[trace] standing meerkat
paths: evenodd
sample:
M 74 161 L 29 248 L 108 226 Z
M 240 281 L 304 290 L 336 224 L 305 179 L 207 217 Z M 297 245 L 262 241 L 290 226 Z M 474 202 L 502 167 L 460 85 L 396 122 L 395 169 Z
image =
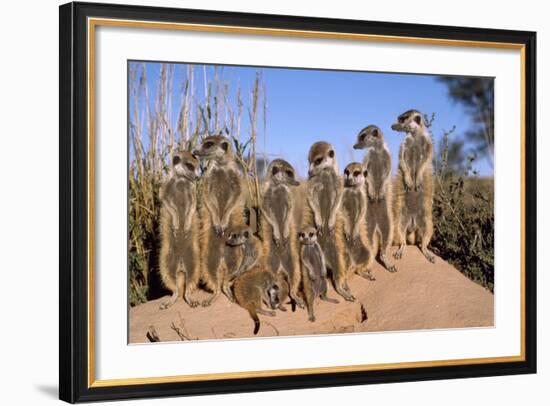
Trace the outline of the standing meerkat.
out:
M 389 262 L 387 252 L 392 242 L 394 223 L 393 225 L 392 204 L 391 165 L 391 156 L 384 140 L 382 131 L 376 125 L 370 125 L 359 132 L 354 149 L 368 149 L 363 162 L 367 175 L 365 180 L 367 197 L 366 222 L 368 241 L 374 252 L 378 252 L 378 257 L 384 268 L 391 272 L 397 272 L 396 267 Z
M 394 255 L 396 259 L 400 259 L 408 239 L 411 244 L 418 244 L 422 253 L 429 262 L 435 262 L 435 257 L 427 248 L 433 234 L 432 208 L 433 192 L 433 178 L 432 169 L 433 147 L 430 134 L 421 113 L 416 110 L 409 110 L 398 117 L 397 122 L 392 125 L 393 130 L 407 133 L 400 147 L 399 156 L 399 166 L 396 184 L 395 213 L 396 219 L 396 236 L 400 246 Z
M 366 220 L 367 207 L 366 188 L 365 180 L 367 176 L 367 172 L 363 165 L 357 162 L 352 162 L 345 167 L 344 174 L 344 189 L 341 206 L 344 235 L 345 242 L 348 254 L 348 262 L 351 269 L 359 275 L 369 280 L 375 280 L 371 270 L 373 261 L 372 249 L 367 239 Z
M 171 297 L 160 305 L 161 310 L 172 306 L 182 294 L 184 299 L 191 307 L 196 307 L 198 302 L 190 298 L 190 291 L 197 287 L 199 276 L 199 255 L 198 236 L 199 226 L 196 214 L 196 182 L 198 178 L 198 160 L 188 151 L 176 152 L 172 155 L 170 172 L 159 193 L 161 202 L 160 219 L 161 244 L 159 264 L 161 279 L 165 287 L 172 291 Z
M 259 263 L 261 252 L 261 244 L 258 238 L 254 236 L 249 226 L 243 225 L 228 229 L 224 255 L 226 270 L 226 274 L 222 286 L 222 291 L 231 301 L 235 301 L 232 290 L 233 284 L 235 279 L 252 268 Z
M 207 168 L 204 173 L 202 186 L 201 233 L 202 263 L 201 278 L 212 293 L 211 297 L 202 302 L 203 307 L 209 306 L 216 300 L 220 293 L 226 267 L 223 255 L 225 246 L 224 235 L 228 227 L 235 227 L 243 224 L 243 206 L 244 200 L 241 174 L 233 154 L 229 140 L 221 135 L 205 137 L 198 150 L 194 151 L 195 155 L 207 162 Z
M 297 251 L 296 228 L 293 212 L 294 208 L 294 199 L 290 189 L 299 185 L 295 175 L 295 170 L 286 160 L 278 159 L 272 161 L 268 168 L 266 180 L 263 188 L 261 212 L 269 227 L 262 227 L 263 241 L 263 249 L 267 267 L 271 272 L 276 273 L 282 270 L 287 274 L 290 286 L 290 297 L 299 307 L 304 307 L 304 301 L 298 296 L 300 281 L 300 265 Z
M 325 258 L 320 245 L 317 240 L 317 230 L 313 227 L 309 226 L 304 228 L 299 234 L 299 241 L 301 245 L 300 252 L 300 259 L 302 267 L 303 276 L 302 277 L 308 313 L 310 322 L 315 322 L 314 307 L 314 301 L 318 298 L 325 301 L 338 304 L 338 300 L 327 297 L 327 292 L 328 288 L 327 281 L 327 274 Z
M 345 267 L 345 246 L 343 240 L 343 234 L 341 226 L 341 222 L 337 222 L 343 190 L 342 182 L 338 175 L 338 167 L 334 148 L 331 144 L 324 142 L 316 142 L 310 149 L 308 156 L 309 165 L 307 189 L 307 201 L 303 218 L 304 226 L 314 226 L 319 234 L 318 239 L 325 256 L 327 267 L 330 270 L 336 292 L 349 301 L 356 301 L 351 293 L 347 281 L 347 271 Z
M 260 322 L 258 314 L 274 317 L 276 315 L 275 310 L 279 309 L 286 312 L 286 308 L 282 305 L 288 296 L 288 285 L 284 277 L 281 273 L 276 274 L 257 266 L 235 279 L 234 291 L 236 302 L 242 307 L 248 311 L 254 322 L 254 335 L 257 334 L 260 328 Z M 262 309 L 266 305 L 269 310 Z

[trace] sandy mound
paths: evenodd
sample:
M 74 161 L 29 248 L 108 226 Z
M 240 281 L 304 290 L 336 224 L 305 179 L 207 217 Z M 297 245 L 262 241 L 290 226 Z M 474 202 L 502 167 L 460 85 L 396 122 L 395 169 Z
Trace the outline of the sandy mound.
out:
M 306 310 L 297 308 L 294 314 L 287 305 L 287 313 L 278 311 L 276 317 L 260 316 L 261 326 L 258 336 L 285 336 L 305 334 L 316 334 L 445 328 L 493 326 L 493 294 L 468 279 L 448 263 L 437 257 L 434 265 L 426 261 L 417 248 L 408 246 L 401 261 L 396 261 L 398 273 L 390 274 L 377 264 L 374 270 L 376 281 L 370 282 L 358 276 L 353 276 L 349 282 L 352 291 L 358 300 L 354 303 L 346 302 L 331 289 L 328 296 L 340 299 L 340 305 L 317 301 L 315 310 L 317 320 L 313 323 L 308 321 Z M 153 301 L 131 308 L 129 312 L 129 343 L 149 342 L 147 335 L 151 325 L 161 341 L 177 341 L 181 339 L 176 330 L 186 339 L 220 339 L 252 337 L 253 323 L 246 311 L 222 295 L 213 305 L 207 308 L 191 308 L 181 300 L 167 310 L 159 310 L 159 305 L 165 298 Z

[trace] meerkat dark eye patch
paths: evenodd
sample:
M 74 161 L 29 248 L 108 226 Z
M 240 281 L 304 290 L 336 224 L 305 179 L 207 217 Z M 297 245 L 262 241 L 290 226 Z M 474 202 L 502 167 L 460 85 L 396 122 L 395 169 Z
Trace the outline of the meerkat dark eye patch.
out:
M 230 145 L 226 142 L 222 142 L 224 143 L 221 143 L 221 148 L 225 151 L 227 151 L 229 146 Z
M 189 171 L 195 171 L 195 166 L 193 164 L 189 163 L 187 163 L 186 166 Z
M 422 119 L 420 115 L 416 115 L 418 116 L 415 116 L 414 121 L 418 124 L 420 125 L 422 121 Z
M 361 140 L 359 141 L 364 141 L 367 136 L 368 135 L 364 133 L 362 134 L 361 134 L 359 138 Z
M 212 147 L 213 146 L 213 142 L 210 141 L 203 144 L 203 146 L 204 148 L 208 149 Z
M 249 236 L 249 232 L 247 231 L 246 230 L 243 234 L 245 238 L 248 238 Z
M 275 166 L 275 167 L 272 168 L 272 175 L 276 175 L 279 171 L 279 168 Z
M 330 150 L 328 154 L 328 155 L 330 158 L 334 158 L 335 154 L 333 150 Z
M 356 177 L 360 175 L 360 171 L 354 171 L 353 176 Z
M 174 156 L 172 161 L 173 163 L 173 165 L 177 165 L 181 162 L 181 158 L 178 156 Z
M 305 233 L 301 232 L 300 234 L 299 232 L 299 237 L 302 238 L 306 237 L 305 236 Z
M 367 177 L 368 173 L 369 172 L 365 170 L 363 173 L 363 176 L 366 177 Z
M 311 231 L 309 234 L 309 237 L 313 237 L 314 235 L 313 231 L 312 233 Z
M 408 116 L 401 116 L 398 118 L 398 122 L 400 123 L 404 123 L 407 117 Z
M 317 158 L 314 162 L 315 165 L 320 165 L 323 159 L 321 158 Z
M 373 137 L 378 137 L 379 133 L 377 129 L 374 129 L 371 134 L 372 134 Z
M 294 178 L 294 174 L 291 170 L 287 170 L 286 173 L 286 175 L 290 178 Z
M 347 170 L 345 170 L 344 173 L 347 178 L 349 175 L 349 171 Z

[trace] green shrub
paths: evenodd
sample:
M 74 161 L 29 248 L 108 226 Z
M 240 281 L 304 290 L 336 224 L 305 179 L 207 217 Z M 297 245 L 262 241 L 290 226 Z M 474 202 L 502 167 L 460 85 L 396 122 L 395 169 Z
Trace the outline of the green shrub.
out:
M 444 133 L 440 154 L 436 158 L 434 178 L 434 191 L 433 212 L 434 234 L 431 243 L 431 249 L 445 260 L 452 264 L 467 277 L 493 292 L 494 283 L 494 179 L 478 177 L 476 172 L 472 170 L 472 165 L 476 158 L 472 156 L 467 157 L 465 167 L 462 171 L 450 170 L 448 164 L 449 136 L 454 130 Z

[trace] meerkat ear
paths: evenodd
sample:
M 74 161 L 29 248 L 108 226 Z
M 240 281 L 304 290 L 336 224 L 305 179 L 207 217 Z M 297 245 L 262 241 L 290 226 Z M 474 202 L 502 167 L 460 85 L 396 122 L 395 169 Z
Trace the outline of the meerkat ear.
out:
M 420 115 L 416 115 L 414 119 L 414 120 L 419 126 L 422 122 L 422 117 Z

